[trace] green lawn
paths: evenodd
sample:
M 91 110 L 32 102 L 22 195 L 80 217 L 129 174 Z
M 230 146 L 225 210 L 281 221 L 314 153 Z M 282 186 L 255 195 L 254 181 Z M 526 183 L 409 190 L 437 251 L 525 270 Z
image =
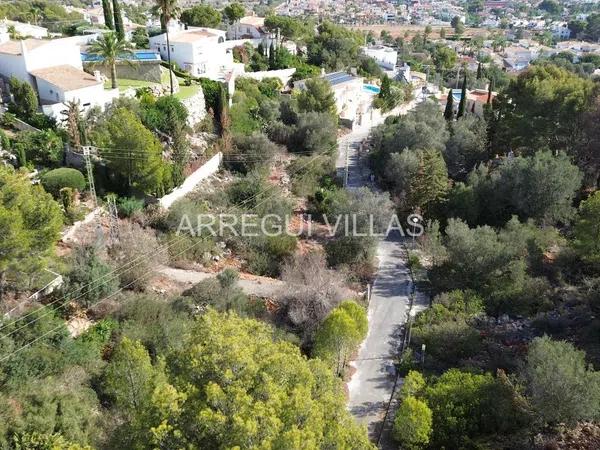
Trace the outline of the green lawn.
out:
M 118 88 L 120 91 L 124 91 L 130 88 L 137 89 L 139 88 L 153 86 L 157 84 L 157 83 L 147 81 L 118 78 L 117 83 Z M 107 80 L 104 85 L 105 89 L 111 89 L 111 81 Z
M 117 80 L 118 89 L 122 92 L 131 88 L 135 89 L 157 85 L 159 83 L 144 81 L 119 78 Z M 201 87 L 200 85 L 184 86 L 184 79 L 178 77 L 179 85 L 179 91 L 174 95 L 181 100 L 184 100 L 189 98 L 196 94 Z M 169 85 L 169 78 L 167 72 L 163 77 L 163 86 L 168 87 Z M 104 85 L 105 89 L 111 89 L 111 81 L 107 80 Z
M 202 86 L 198 85 L 185 86 L 181 81 L 179 87 L 179 92 L 178 92 L 174 95 L 181 100 L 184 100 L 189 98 L 196 94 L 201 87 Z

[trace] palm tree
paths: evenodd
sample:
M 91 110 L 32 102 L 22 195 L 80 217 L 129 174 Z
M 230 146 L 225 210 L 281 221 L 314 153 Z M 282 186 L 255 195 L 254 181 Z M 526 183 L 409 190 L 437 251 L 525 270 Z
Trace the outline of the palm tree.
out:
M 117 88 L 117 79 L 116 64 L 119 59 L 124 57 L 133 55 L 131 43 L 123 39 L 119 39 L 115 32 L 104 34 L 91 44 L 89 53 L 94 56 L 98 57 L 101 60 L 94 64 L 102 64 L 111 68 L 111 85 L 113 89 Z M 124 59 L 130 64 L 132 64 L 131 59 Z
M 82 125 L 80 102 L 79 100 L 71 100 L 65 103 L 66 109 L 60 112 L 64 117 L 62 120 L 66 128 L 70 143 L 77 148 L 81 146 L 82 131 L 85 129 Z
M 38 25 L 38 21 L 40 16 L 40 12 L 41 12 L 39 8 L 35 6 L 33 6 L 29 9 L 28 14 L 28 16 L 33 23 L 34 25 Z
M 169 67 L 170 89 L 171 96 L 174 91 L 173 86 L 173 76 L 171 68 L 170 39 L 169 38 L 168 25 L 171 19 L 178 17 L 180 10 L 177 4 L 177 0 L 155 0 L 155 5 L 152 12 L 160 17 L 162 31 L 166 34 L 167 52 L 167 56 Z

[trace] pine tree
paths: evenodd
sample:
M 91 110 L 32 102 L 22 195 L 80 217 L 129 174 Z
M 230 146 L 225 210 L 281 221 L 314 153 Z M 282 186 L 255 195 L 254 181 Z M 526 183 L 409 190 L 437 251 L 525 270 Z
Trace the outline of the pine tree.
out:
M 442 155 L 438 150 L 426 150 L 421 152 L 419 164 L 417 171 L 410 179 L 407 199 L 409 208 L 413 210 L 419 209 L 427 213 L 432 205 L 440 201 L 445 197 L 448 190 L 448 174 L 446 165 Z
M 444 118 L 449 121 L 453 119 L 453 109 L 454 105 L 453 104 L 453 100 L 452 89 L 450 89 L 448 93 L 447 101 L 446 106 L 444 113 Z
M 458 109 L 457 118 L 458 119 L 464 116 L 466 108 L 467 92 L 467 77 L 465 72 L 463 83 L 461 91 L 461 98 Z
M 479 80 L 482 79 L 483 74 L 482 71 L 482 64 L 480 63 L 479 62 L 477 70 L 477 74 L 476 78 Z
M 120 41 L 125 38 L 125 33 L 122 16 L 121 9 L 118 0 L 112 0 L 113 2 L 114 27 L 115 30 Z
M 106 27 L 107 27 L 112 30 L 114 30 L 114 23 L 113 14 L 111 6 L 110 0 L 102 0 L 102 5 L 105 23 Z

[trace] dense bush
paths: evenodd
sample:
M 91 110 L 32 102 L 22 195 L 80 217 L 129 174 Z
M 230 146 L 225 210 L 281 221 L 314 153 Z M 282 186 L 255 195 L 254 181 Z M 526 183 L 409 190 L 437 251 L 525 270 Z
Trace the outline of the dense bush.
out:
M 117 290 L 119 283 L 119 276 L 110 265 L 101 260 L 95 247 L 82 247 L 76 249 L 71 270 L 68 275 L 67 288 L 67 293 L 70 299 L 87 308 L 101 299 L 111 294 Z
M 137 213 L 141 212 L 144 208 L 145 203 L 143 199 L 139 199 L 134 197 L 120 197 L 117 201 L 118 212 L 120 216 L 128 218 L 133 216 Z
M 225 166 L 231 169 L 245 174 L 253 170 L 262 168 L 269 164 L 278 150 L 277 145 L 270 141 L 267 136 L 261 133 L 255 133 L 251 135 L 238 135 L 233 138 L 234 147 L 233 151 L 227 155 L 225 162 Z
M 527 383 L 528 393 L 536 413 L 544 423 L 556 424 L 562 422 L 573 424 L 581 420 L 591 420 L 600 417 L 600 373 L 587 366 L 585 359 L 585 352 L 576 350 L 572 344 L 562 341 L 553 341 L 547 337 L 533 339 L 527 357 L 527 362 L 524 368 L 523 375 Z
M 346 301 L 331 311 L 317 330 L 315 334 L 314 343 L 312 354 L 330 364 L 338 376 L 343 376 L 347 365 L 352 354 L 367 335 L 368 325 L 366 311 L 356 303 L 352 301 Z
M 29 131 L 19 133 L 14 140 L 12 145 L 13 151 L 19 158 L 21 166 L 27 163 L 37 164 L 46 167 L 56 167 L 62 164 L 64 153 L 63 143 L 60 136 L 51 129 L 46 131 Z M 24 161 L 21 159 L 24 154 Z
M 59 168 L 47 172 L 41 176 L 40 181 L 45 190 L 50 193 L 56 198 L 60 198 L 60 190 L 63 188 L 69 188 L 81 192 L 85 189 L 86 185 L 85 179 L 82 173 L 76 169 L 66 168 Z

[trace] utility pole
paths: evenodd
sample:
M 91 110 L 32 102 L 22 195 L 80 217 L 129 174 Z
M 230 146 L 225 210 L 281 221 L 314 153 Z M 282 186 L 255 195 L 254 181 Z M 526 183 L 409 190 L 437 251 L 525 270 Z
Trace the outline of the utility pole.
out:
M 94 209 L 98 209 L 98 204 L 96 191 L 95 186 L 93 170 L 93 166 L 91 160 L 91 154 L 96 151 L 96 148 L 91 146 L 82 146 L 82 152 L 84 157 L 88 179 L 89 188 L 92 199 L 94 205 Z M 98 218 L 96 225 L 96 231 L 95 229 L 96 237 L 95 246 L 99 249 L 104 246 L 104 236 L 101 224 Z
M 83 146 L 82 149 L 85 162 L 88 179 L 89 188 L 91 197 L 94 204 L 94 208 L 97 208 L 98 204 L 97 199 L 94 179 L 92 162 L 91 161 L 91 152 L 94 148 L 90 146 Z
M 347 187 L 348 185 L 349 171 L 349 143 L 347 143 L 346 146 L 346 153 L 345 170 L 344 183 L 344 187 Z
M 106 199 L 109 216 L 109 236 L 111 245 L 114 245 L 119 239 L 118 211 L 117 209 L 115 197 L 114 195 L 108 195 Z

